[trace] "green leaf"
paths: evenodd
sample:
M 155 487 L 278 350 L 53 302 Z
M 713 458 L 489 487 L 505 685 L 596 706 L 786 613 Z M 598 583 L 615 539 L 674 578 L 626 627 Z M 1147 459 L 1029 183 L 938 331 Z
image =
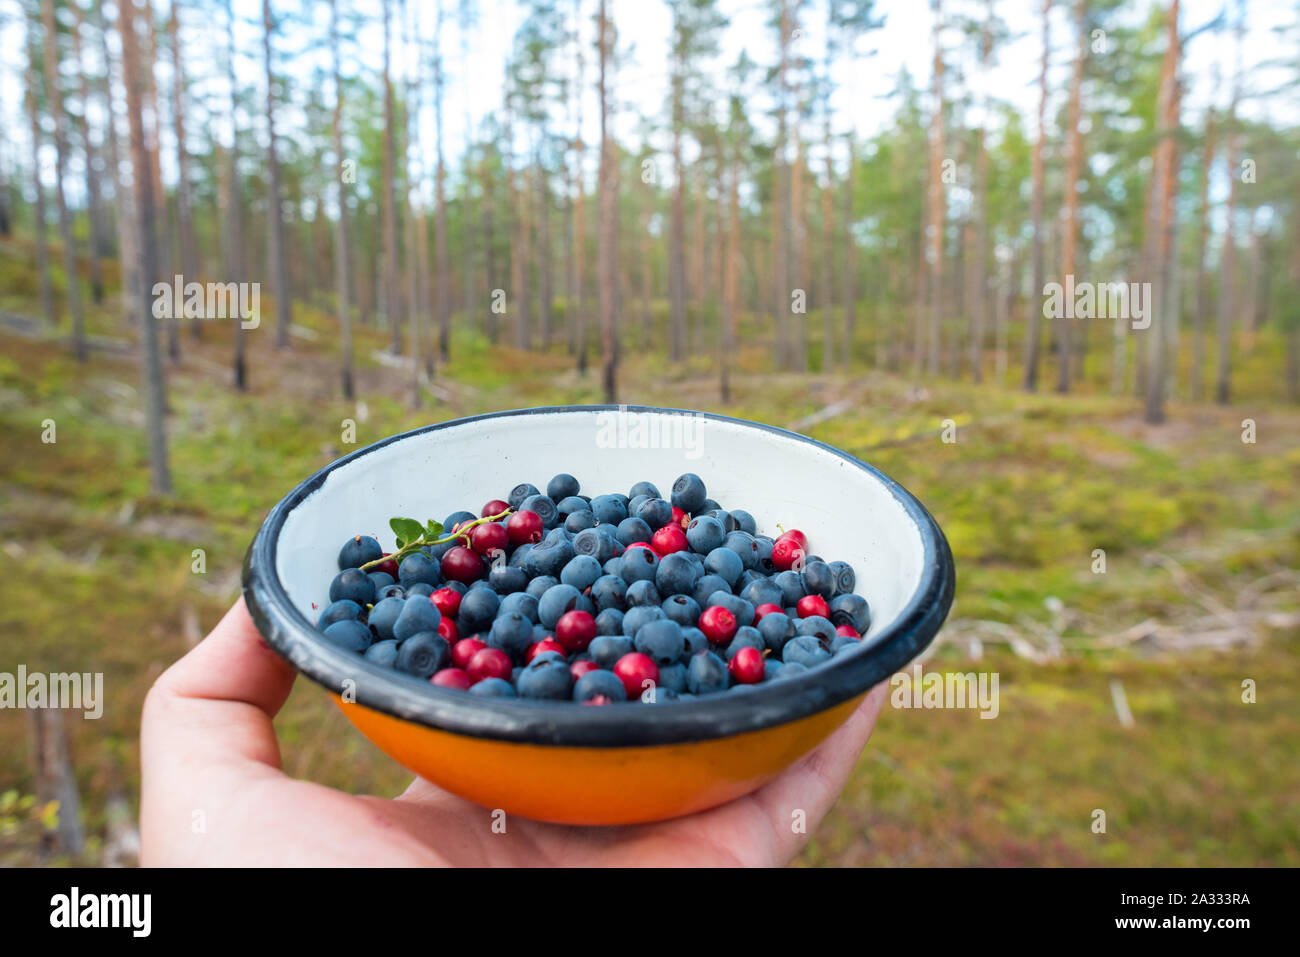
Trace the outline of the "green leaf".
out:
M 423 526 L 417 521 L 413 519 L 400 517 L 395 517 L 390 520 L 390 526 L 397 536 L 397 545 L 398 549 L 420 540 L 424 532 Z
M 428 539 L 433 540 L 438 538 L 443 534 L 444 526 L 439 522 L 429 519 L 426 524 Z

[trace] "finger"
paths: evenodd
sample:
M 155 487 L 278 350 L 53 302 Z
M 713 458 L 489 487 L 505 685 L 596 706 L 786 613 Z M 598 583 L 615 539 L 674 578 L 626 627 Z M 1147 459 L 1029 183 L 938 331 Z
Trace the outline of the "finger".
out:
M 280 754 L 271 720 L 290 693 L 295 672 L 264 643 L 240 599 L 207 637 L 161 676 L 145 698 L 141 736 L 142 796 L 142 842 L 175 840 L 192 834 L 197 817 L 216 809 L 253 778 L 280 776 Z
M 846 722 L 817 747 L 752 796 L 768 819 L 777 842 L 777 859 L 783 862 L 796 852 L 839 797 L 874 728 L 887 695 L 887 684 L 882 682 L 872 689 Z M 804 825 L 796 830 L 796 823 Z

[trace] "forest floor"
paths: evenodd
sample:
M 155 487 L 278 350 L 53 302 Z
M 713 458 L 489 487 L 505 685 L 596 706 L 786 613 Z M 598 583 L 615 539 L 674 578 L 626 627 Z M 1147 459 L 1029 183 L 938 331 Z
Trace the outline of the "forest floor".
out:
M 976 712 L 887 708 L 843 795 L 799 859 L 801 864 L 1298 865 L 1300 858 L 1300 409 L 1254 399 L 1228 409 L 1174 402 L 1166 426 L 1144 426 L 1132 397 L 1032 395 L 992 385 L 911 381 L 878 372 L 829 377 L 761 374 L 759 350 L 742 353 L 732 402 L 722 405 L 707 357 L 675 366 L 629 348 L 621 385 L 623 401 L 714 410 L 799 428 L 883 468 L 926 502 L 950 538 L 958 567 L 958 599 L 925 669 L 998 673 L 1001 706 L 995 721 Z M 113 797 L 138 794 L 138 718 L 143 695 L 157 674 L 203 635 L 237 595 L 240 560 L 265 511 L 300 479 L 343 453 L 342 420 L 355 419 L 358 446 L 421 424 L 491 409 L 600 401 L 598 373 L 579 376 L 561 346 L 543 355 L 493 348 L 469 330 L 454 339 L 455 363 L 412 411 L 409 369 L 383 361 L 384 336 L 363 328 L 358 337 L 360 403 L 339 400 L 328 321 L 302 308 L 290 350 L 273 352 L 267 327 L 252 337 L 250 393 L 229 389 L 229 334 L 206 326 L 200 344 L 183 337 L 184 359 L 169 369 L 169 438 L 177 494 L 164 501 L 149 495 L 131 333 L 103 311 L 90 321 L 99 346 L 84 366 L 17 301 L 0 301 L 0 671 L 104 671 L 107 702 L 102 719 L 67 721 L 92 863 L 102 860 Z M 313 684 L 300 681 L 277 722 L 288 773 L 352 791 L 394 795 L 409 776 L 356 733 Z M 0 791 L 33 788 L 26 717 L 0 713 Z M 0 810 L 0 864 L 35 860 L 34 827 Z M 1256 442 L 1242 442 L 1242 419 L 1255 420 Z M 40 441 L 46 419 L 56 422 L 57 442 Z M 191 572 L 196 548 L 205 552 L 206 573 Z M 956 424 L 956 442 L 942 441 L 944 419 Z

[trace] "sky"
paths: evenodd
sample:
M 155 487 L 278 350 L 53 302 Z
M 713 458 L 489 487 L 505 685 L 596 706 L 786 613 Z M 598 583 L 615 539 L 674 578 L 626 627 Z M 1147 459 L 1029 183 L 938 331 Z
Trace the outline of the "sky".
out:
M 896 104 L 890 96 L 904 68 L 921 89 L 929 89 L 933 14 L 926 0 L 878 0 L 885 27 L 864 37 L 853 65 L 845 62 L 835 76 L 834 108 L 837 134 L 852 129 L 866 137 L 885 127 Z M 447 5 L 441 47 L 447 77 L 443 151 L 449 156 L 458 154 L 471 128 L 500 107 L 504 66 L 526 6 L 513 0 L 483 0 L 476 4 L 478 25 L 461 37 L 456 0 L 443 0 Z M 615 82 L 618 106 L 614 134 L 624 144 L 636 143 L 647 123 L 663 130 L 668 89 L 670 6 L 659 0 L 609 0 L 623 59 Z M 995 69 L 983 82 L 1019 110 L 1032 134 L 1037 105 L 1041 0 L 997 0 L 997 13 L 1011 27 L 1013 38 L 999 48 Z M 25 169 L 31 146 L 22 103 L 26 67 L 19 0 L 0 0 L 0 77 L 0 123 L 13 133 L 0 142 L 0 166 L 11 173 L 19 156 Z M 761 65 L 775 61 L 776 43 L 766 3 L 755 0 L 718 0 L 731 24 L 720 33 L 721 52 L 711 74 L 722 107 L 728 66 L 744 51 Z M 304 82 L 316 68 L 329 69 L 328 49 L 308 47 L 306 35 L 324 36 L 328 21 L 328 4 L 272 0 L 275 15 L 288 17 L 274 43 L 280 68 Z M 1248 0 L 1243 63 L 1259 88 L 1278 85 L 1285 73 L 1251 68 L 1279 57 L 1297 58 L 1273 28 L 1300 20 L 1300 7 L 1285 0 Z M 1215 64 L 1224 80 L 1218 85 L 1217 104 L 1226 106 L 1234 46 L 1208 31 L 1187 43 L 1184 119 L 1195 123 L 1211 101 Z M 224 18 L 182 5 L 187 71 L 193 76 L 224 71 Z M 340 0 L 346 9 L 364 10 L 369 18 L 344 51 L 346 74 L 380 71 L 383 41 L 378 0 Z M 235 0 L 241 82 L 261 87 L 261 0 Z M 1049 117 L 1054 115 L 1064 97 L 1074 48 L 1067 4 L 1057 0 L 1053 9 Z M 593 14 L 596 0 L 582 0 L 587 92 L 583 104 L 585 142 L 595 144 L 599 137 Z M 1240 111 L 1251 118 L 1300 123 L 1300 103 L 1275 97 L 1246 97 Z M 819 58 L 824 35 L 822 4 L 806 2 L 797 43 L 802 52 Z M 1184 0 L 1181 26 L 1186 33 L 1215 18 L 1230 0 Z M 409 16 L 419 10 L 427 50 L 431 49 L 436 6 L 428 0 L 410 5 Z M 432 144 L 435 128 L 429 96 L 419 114 L 422 143 Z M 1146 19 L 1152 0 L 1133 0 L 1120 13 L 1130 24 Z M 770 103 L 757 91 L 750 110 L 761 130 Z M 985 5 L 979 0 L 948 1 L 945 6 L 980 16 Z M 394 68 L 401 75 L 409 62 L 406 49 L 395 43 Z M 47 181 L 53 181 L 53 149 L 47 146 L 41 159 Z M 204 83 L 214 100 L 225 101 L 220 78 Z M 157 74 L 164 90 L 171 79 L 166 62 Z M 169 0 L 154 0 L 157 13 L 165 16 Z M 260 143 L 261 118 L 250 118 Z M 572 18 L 573 0 L 558 0 Z M 282 119 L 290 129 L 296 118 L 287 110 Z M 588 150 L 588 162 L 595 166 L 595 150 Z M 171 145 L 164 130 L 164 156 Z M 333 99 L 328 87 L 318 94 Z

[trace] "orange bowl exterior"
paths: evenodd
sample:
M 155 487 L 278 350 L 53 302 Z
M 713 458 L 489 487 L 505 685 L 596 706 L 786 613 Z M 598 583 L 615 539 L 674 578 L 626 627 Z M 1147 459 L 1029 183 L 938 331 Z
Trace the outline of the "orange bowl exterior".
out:
M 410 722 L 330 695 L 342 712 L 366 737 L 409 770 L 447 790 L 484 807 L 535 820 L 574 825 L 624 825 L 664 820 L 720 805 L 757 789 L 820 743 L 852 713 L 866 693 L 801 719 L 730 737 L 643 747 L 581 747 L 538 745 L 457 734 Z

